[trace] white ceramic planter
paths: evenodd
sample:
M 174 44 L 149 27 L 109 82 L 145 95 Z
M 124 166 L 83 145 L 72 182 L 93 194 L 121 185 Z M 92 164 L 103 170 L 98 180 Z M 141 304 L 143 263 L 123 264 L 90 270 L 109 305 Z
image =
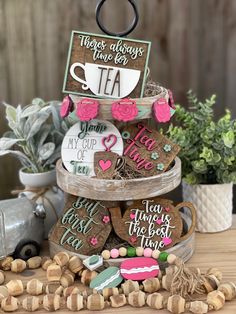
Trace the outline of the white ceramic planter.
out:
M 51 228 L 57 221 L 61 214 L 65 204 L 64 197 L 64 192 L 59 189 L 56 185 L 56 170 L 54 169 L 50 171 L 42 173 L 27 173 L 20 169 L 19 174 L 20 182 L 26 187 L 26 191 L 23 193 L 30 199 L 34 199 L 38 205 L 42 204 L 46 212 L 46 216 L 44 222 L 44 232 L 45 238 L 48 238 L 48 234 Z M 37 194 L 45 188 L 45 192 L 37 197 Z
M 205 233 L 209 232 L 210 233 L 223 231 L 230 228 L 232 224 L 233 198 L 233 183 L 226 184 L 198 185 L 189 185 L 183 182 L 182 184 L 183 190 L 183 200 L 192 202 L 196 209 L 197 217 L 196 230 Z

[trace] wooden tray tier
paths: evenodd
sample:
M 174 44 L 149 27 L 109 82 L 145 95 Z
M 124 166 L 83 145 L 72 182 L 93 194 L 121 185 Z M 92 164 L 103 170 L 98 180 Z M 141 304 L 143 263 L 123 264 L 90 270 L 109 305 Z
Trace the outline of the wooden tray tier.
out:
M 174 254 L 179 257 L 185 262 L 189 260 L 193 254 L 195 245 L 195 233 L 193 232 L 191 236 L 185 240 L 181 242 L 166 250 L 166 252 Z M 62 250 L 62 247 L 58 245 L 58 244 L 54 242 L 49 240 L 49 244 L 50 256 L 52 257 L 56 254 Z M 188 232 L 192 224 L 192 220 L 191 219 L 187 214 L 181 213 L 182 218 L 185 232 L 186 233 Z M 116 259 L 110 259 L 106 261 L 105 262 L 104 266 L 106 267 L 113 266 L 119 266 L 122 261 L 126 260 L 126 258 L 118 258 Z M 88 256 L 75 253 L 70 251 L 63 248 L 63 251 L 67 252 L 70 255 L 75 255 L 82 259 L 83 260 L 87 258 Z M 166 266 L 164 262 L 162 265 L 161 263 L 161 268 L 164 268 Z
M 69 172 L 63 167 L 62 160 L 58 160 L 56 167 L 57 171 L 57 185 L 65 192 L 74 195 L 92 199 L 108 201 L 121 201 L 143 199 L 159 196 L 167 193 L 175 189 L 181 183 L 181 161 L 177 156 L 174 165 L 170 170 L 158 175 L 149 177 L 126 180 L 108 180 L 91 177 L 76 175 Z
M 145 119 L 152 118 L 152 106 L 155 101 L 161 98 L 165 98 L 168 102 L 169 98 L 168 90 L 163 87 L 159 87 L 159 91 L 158 95 L 151 97 L 147 97 L 134 99 L 136 102 L 137 106 L 139 110 L 139 113 L 135 120 Z M 98 120 L 99 119 L 107 120 L 111 120 L 115 119 L 112 116 L 111 110 L 111 106 L 115 99 L 110 99 L 106 98 L 108 99 L 98 99 L 100 105 L 98 117 L 97 115 Z M 74 104 L 74 110 L 76 110 L 76 103 L 83 99 L 85 97 L 80 97 L 76 95 L 70 94 L 70 96 Z

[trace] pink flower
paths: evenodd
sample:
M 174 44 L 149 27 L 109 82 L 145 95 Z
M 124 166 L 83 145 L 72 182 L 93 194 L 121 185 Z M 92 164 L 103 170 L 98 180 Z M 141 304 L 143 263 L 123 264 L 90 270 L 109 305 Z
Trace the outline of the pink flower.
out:
M 99 102 L 96 100 L 91 99 L 87 98 L 84 98 L 76 104 L 77 107 L 76 114 L 80 120 L 81 121 L 88 121 L 93 119 L 97 117 L 99 109 Z
M 94 246 L 96 246 L 98 243 L 98 241 L 96 237 L 92 237 L 90 240 L 90 243 Z
M 112 114 L 113 118 L 119 121 L 127 122 L 128 121 L 132 121 L 138 114 L 138 109 L 135 101 L 128 98 L 126 98 L 112 103 Z
M 63 119 L 64 118 L 68 116 L 71 111 L 72 113 L 73 107 L 73 103 L 70 97 L 69 96 L 65 96 L 63 100 L 60 108 L 60 115 Z
M 130 242 L 135 243 L 137 241 L 137 237 L 135 236 L 131 236 L 130 238 Z
M 104 223 L 106 224 L 110 222 L 110 217 L 107 215 L 103 216 L 103 220 L 102 218 L 103 223 Z
M 153 109 L 155 117 L 158 122 L 168 122 L 170 119 L 171 118 L 170 107 L 168 104 L 168 102 L 163 98 L 161 98 L 159 99 L 153 103 Z

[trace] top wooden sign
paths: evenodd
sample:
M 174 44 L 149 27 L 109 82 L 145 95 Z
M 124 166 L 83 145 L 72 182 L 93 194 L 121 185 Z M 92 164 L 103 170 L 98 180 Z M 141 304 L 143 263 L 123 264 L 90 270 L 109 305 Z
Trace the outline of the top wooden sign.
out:
M 151 42 L 129 39 L 72 31 L 64 82 L 63 88 L 63 92 L 77 95 L 101 98 L 123 98 L 129 96 L 133 98 L 137 98 L 142 97 L 144 89 L 145 81 L 150 50 Z

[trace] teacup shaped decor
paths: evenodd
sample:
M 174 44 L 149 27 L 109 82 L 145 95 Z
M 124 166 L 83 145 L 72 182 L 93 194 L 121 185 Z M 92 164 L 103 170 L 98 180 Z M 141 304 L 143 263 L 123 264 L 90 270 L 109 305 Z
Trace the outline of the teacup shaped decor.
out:
M 191 202 L 183 202 L 174 207 L 173 202 L 167 199 L 157 198 L 152 199 L 147 199 L 134 201 L 132 205 L 128 207 L 122 218 L 121 210 L 119 207 L 113 208 L 108 208 L 111 214 L 112 224 L 117 235 L 122 239 L 126 241 L 131 245 L 136 247 L 140 246 L 144 248 L 148 248 L 161 250 L 165 250 L 186 239 L 194 232 L 196 217 L 195 209 Z M 192 217 L 192 224 L 187 234 L 182 237 L 183 225 L 181 215 L 179 211 L 182 207 L 186 207 L 190 209 Z

